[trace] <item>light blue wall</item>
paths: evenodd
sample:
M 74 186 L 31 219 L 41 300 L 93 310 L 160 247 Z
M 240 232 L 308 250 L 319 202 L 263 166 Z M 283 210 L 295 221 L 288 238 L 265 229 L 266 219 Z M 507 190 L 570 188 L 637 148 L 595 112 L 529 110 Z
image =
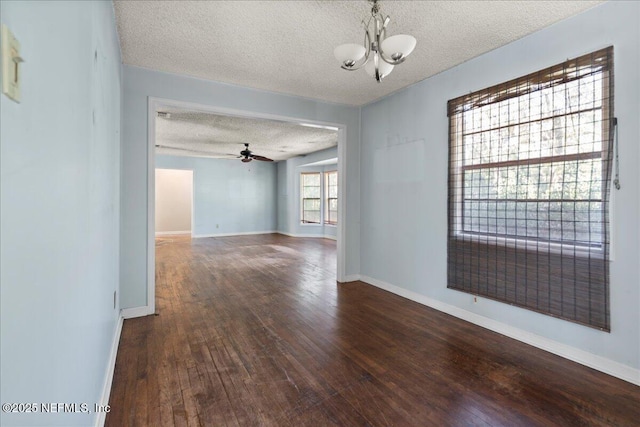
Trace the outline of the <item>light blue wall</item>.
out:
M 288 173 L 289 170 L 287 161 L 281 161 L 277 163 L 277 231 L 285 233 L 290 233 L 289 219 L 290 215 L 288 202 L 290 189 L 289 190 Z
M 357 274 L 360 269 L 360 240 L 358 223 L 360 215 L 359 198 L 360 172 L 359 168 L 360 112 L 358 108 L 273 93 L 134 67 L 123 66 L 123 126 L 122 161 L 121 248 L 121 303 L 124 308 L 145 306 L 147 302 L 147 160 L 148 153 L 147 132 L 148 96 L 210 106 L 266 114 L 272 114 L 309 121 L 318 121 L 346 125 L 346 156 L 347 184 L 344 190 L 346 205 L 346 237 L 345 242 L 346 274 Z
M 194 225 L 192 233 L 196 237 L 205 235 L 275 231 L 277 222 L 276 213 L 276 164 L 256 161 L 245 163 L 235 160 L 156 155 L 156 168 L 193 170 L 194 178 Z
M 119 238 L 119 189 L 121 62 L 112 2 L 51 2 L 1 1 L 0 6 L 1 21 L 9 26 L 20 43 L 25 61 L 22 65 L 22 101 L 18 104 L 0 96 L 1 200 L 0 217 L 1 341 L 0 350 L 1 402 L 85 402 L 92 405 L 100 400 L 119 311 L 113 307 L 113 293 L 118 288 Z M 17 414 L 2 412 L 0 422 L 3 426 L 28 425 L 93 425 L 96 414 L 53 413 Z
M 451 69 L 363 108 L 362 113 L 361 188 L 361 271 L 363 275 L 389 283 L 437 300 L 635 368 L 640 368 L 640 273 L 639 269 L 640 167 L 640 124 L 640 2 L 609 2 Z M 615 260 L 611 265 L 611 333 L 606 333 L 529 311 L 485 299 L 474 305 L 470 295 L 446 289 L 447 203 L 448 126 L 446 107 L 449 99 L 520 76 L 612 44 L 615 46 L 615 114 L 619 118 L 621 191 L 617 192 L 613 215 Z M 401 155 L 408 146 L 413 156 Z
M 332 170 L 337 170 L 337 164 L 329 166 L 302 166 L 307 164 L 330 159 L 337 158 L 338 154 L 337 146 L 309 154 L 305 156 L 299 156 L 278 163 L 278 231 L 297 236 L 325 236 L 334 239 L 337 235 L 337 226 L 331 226 L 308 224 L 301 224 L 300 219 L 301 208 L 300 203 L 300 172 L 320 172 Z

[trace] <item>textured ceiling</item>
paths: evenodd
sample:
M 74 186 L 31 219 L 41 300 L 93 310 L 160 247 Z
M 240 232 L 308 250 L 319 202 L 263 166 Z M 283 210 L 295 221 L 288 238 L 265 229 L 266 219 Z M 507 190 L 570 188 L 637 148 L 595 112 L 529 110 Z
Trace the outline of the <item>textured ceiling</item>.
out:
M 317 99 L 354 105 L 362 105 L 552 24 L 594 6 L 600 1 L 403 1 L 381 0 L 381 12 L 391 17 L 388 34 L 409 33 L 417 38 L 416 49 L 404 64 L 397 66 L 380 85 L 363 70 L 351 72 L 341 70 L 333 55 L 334 48 L 341 43 L 361 43 L 363 36 L 360 21 L 370 16 L 370 5 L 365 1 L 140 1 L 114 0 L 124 63 L 136 66 Z
M 244 143 L 249 143 L 252 153 L 278 161 L 336 146 L 338 134 L 336 130 L 310 127 L 288 122 L 217 115 L 176 109 L 165 109 L 161 111 L 170 113 L 170 117 L 158 116 L 156 122 L 156 154 L 236 159 L 244 148 Z

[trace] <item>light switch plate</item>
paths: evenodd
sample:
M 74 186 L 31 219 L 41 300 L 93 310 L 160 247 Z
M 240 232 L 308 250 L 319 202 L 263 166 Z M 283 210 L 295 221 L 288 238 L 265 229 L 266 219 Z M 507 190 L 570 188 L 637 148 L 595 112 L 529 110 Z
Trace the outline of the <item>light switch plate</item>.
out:
M 20 55 L 20 45 L 6 25 L 2 24 L 0 38 L 1 36 L 1 51 L 2 73 L 2 93 L 17 102 L 20 102 L 20 64 L 23 60 Z

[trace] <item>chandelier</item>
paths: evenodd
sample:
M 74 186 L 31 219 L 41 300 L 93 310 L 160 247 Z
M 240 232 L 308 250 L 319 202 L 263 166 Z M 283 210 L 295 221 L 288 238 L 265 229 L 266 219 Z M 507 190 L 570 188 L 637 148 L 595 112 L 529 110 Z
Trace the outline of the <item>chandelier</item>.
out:
M 395 65 L 401 64 L 414 49 L 417 41 L 413 36 L 402 34 L 386 37 L 386 28 L 390 20 L 389 16 L 383 17 L 379 9 L 378 0 L 368 0 L 372 3 L 371 16 L 367 22 L 362 21 L 365 30 L 364 45 L 350 43 L 341 45 L 335 48 L 334 55 L 341 64 L 341 68 L 350 71 L 358 70 L 364 66 L 366 72 L 379 82 L 392 71 Z

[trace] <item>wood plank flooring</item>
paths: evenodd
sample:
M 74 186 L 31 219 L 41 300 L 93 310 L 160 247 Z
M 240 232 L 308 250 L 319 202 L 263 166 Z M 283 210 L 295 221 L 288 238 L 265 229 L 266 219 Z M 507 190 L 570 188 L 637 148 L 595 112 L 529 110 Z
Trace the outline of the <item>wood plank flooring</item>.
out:
M 156 303 L 159 315 L 124 321 L 106 426 L 388 426 L 640 426 L 640 387 L 633 385 L 460 320 L 360 282 L 335 284 L 336 249 L 333 240 L 294 238 L 272 235 L 196 239 L 173 237 L 157 239 Z

